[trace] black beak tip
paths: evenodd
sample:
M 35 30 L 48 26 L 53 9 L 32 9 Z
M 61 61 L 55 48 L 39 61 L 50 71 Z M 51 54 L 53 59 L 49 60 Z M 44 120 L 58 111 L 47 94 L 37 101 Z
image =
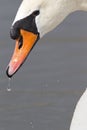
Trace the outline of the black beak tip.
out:
M 10 78 L 13 76 L 8 73 L 9 71 L 9 65 L 6 70 L 6 75 Z

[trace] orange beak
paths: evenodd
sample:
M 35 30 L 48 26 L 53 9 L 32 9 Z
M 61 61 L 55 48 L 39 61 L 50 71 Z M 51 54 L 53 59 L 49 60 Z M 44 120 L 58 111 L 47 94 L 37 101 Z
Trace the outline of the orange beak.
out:
M 32 48 L 36 42 L 38 38 L 38 34 L 34 34 L 34 33 L 23 30 L 20 30 L 20 33 L 21 37 L 16 40 L 16 44 L 14 52 L 8 67 L 7 69 L 7 73 L 8 77 L 10 77 L 18 70 L 25 60 Z

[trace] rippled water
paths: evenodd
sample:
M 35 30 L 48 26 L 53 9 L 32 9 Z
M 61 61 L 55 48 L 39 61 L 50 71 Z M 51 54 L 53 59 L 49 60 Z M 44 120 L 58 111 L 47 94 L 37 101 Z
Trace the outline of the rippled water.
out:
M 0 3 L 0 130 L 33 130 L 31 129 L 40 130 L 68 130 L 71 120 L 75 105 L 87 86 L 87 16 L 86 12 L 77 12 L 67 17 L 65 21 L 55 30 L 48 34 L 42 39 L 39 41 L 26 61 L 22 67 L 15 75 L 12 79 L 10 85 L 11 91 L 7 91 L 7 88 L 9 88 L 9 80 L 6 75 L 5 72 L 6 67 L 8 64 L 14 48 L 14 41 L 10 39 L 9 33 L 10 27 L 16 13 L 18 7 L 21 0 L 1 0 Z

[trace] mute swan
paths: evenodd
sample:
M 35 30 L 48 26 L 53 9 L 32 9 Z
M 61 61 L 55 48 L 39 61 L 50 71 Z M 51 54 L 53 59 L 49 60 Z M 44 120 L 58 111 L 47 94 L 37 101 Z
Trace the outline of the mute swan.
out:
M 12 24 L 10 34 L 12 39 L 16 40 L 16 44 L 14 52 L 11 60 L 9 64 L 6 72 L 8 76 L 9 77 L 13 76 L 23 63 L 26 58 L 37 41 L 41 38 L 47 33 L 55 28 L 71 13 L 75 11 L 80 10 L 87 11 L 87 0 L 23 0 L 20 7 L 19 8 L 16 16 Z M 87 125 L 86 121 L 87 117 L 87 89 L 77 105 L 72 121 L 71 125 L 70 130 L 87 130 Z M 85 123 L 84 121 L 85 119 Z

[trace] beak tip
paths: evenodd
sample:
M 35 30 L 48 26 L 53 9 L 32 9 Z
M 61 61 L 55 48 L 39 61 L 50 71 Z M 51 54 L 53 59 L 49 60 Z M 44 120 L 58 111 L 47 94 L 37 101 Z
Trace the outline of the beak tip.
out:
M 6 75 L 10 78 L 13 76 L 9 74 L 9 65 L 6 70 Z

